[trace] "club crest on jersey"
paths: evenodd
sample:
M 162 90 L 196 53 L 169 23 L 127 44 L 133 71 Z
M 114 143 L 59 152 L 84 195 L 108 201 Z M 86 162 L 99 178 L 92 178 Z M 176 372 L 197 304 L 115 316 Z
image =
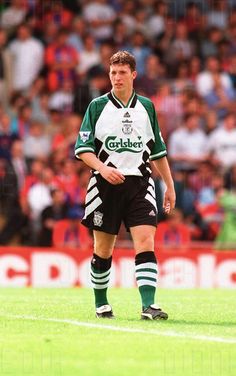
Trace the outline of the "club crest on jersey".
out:
M 94 214 L 93 222 L 95 226 L 101 227 L 103 223 L 103 213 L 99 212 L 100 211 L 95 211 Z
M 122 127 L 122 132 L 125 134 L 131 134 L 133 130 L 132 126 L 130 125 L 132 124 L 122 122 L 124 123 Z
M 85 143 L 89 138 L 91 132 L 89 131 L 81 131 L 79 132 L 81 140 Z

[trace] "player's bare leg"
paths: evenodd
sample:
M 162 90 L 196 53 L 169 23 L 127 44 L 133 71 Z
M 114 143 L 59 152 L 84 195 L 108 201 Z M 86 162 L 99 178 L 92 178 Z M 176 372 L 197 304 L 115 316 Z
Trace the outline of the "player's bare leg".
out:
M 107 297 L 107 291 L 111 269 L 112 257 L 114 246 L 116 240 L 116 236 L 106 233 L 99 231 L 93 231 L 94 239 L 94 252 L 93 257 L 91 263 L 91 280 L 93 285 L 95 298 L 96 312 L 96 316 L 99 318 L 110 318 L 114 317 L 112 310 L 108 302 Z
M 142 304 L 142 311 L 141 318 L 150 320 L 157 319 L 167 319 L 168 315 L 155 305 L 155 296 L 157 281 L 157 263 L 154 251 L 154 240 L 156 228 L 154 226 L 146 225 L 141 225 L 139 226 L 131 227 L 130 230 L 133 239 L 134 247 L 136 252 L 135 263 L 135 269 L 136 279 L 139 290 L 141 296 Z

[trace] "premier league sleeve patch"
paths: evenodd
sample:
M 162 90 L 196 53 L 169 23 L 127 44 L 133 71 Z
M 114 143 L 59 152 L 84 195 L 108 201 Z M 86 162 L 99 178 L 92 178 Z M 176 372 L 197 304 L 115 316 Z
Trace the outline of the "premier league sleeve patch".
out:
M 85 144 L 86 140 L 87 142 L 90 136 L 91 132 L 91 131 L 80 131 L 79 134 L 81 139 Z

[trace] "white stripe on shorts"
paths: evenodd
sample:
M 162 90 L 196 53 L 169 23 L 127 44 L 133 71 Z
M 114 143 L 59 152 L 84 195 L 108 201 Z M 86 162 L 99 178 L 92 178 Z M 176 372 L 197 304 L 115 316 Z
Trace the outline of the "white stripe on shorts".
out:
M 93 188 L 91 188 L 93 189 L 89 191 L 86 196 L 85 203 L 86 204 L 94 198 L 99 192 L 96 186 Z
M 93 212 L 102 202 L 101 198 L 99 197 L 98 197 L 90 203 L 85 209 L 85 212 L 84 219 L 88 217 L 87 216 Z
M 155 208 L 157 212 L 157 206 L 156 201 L 149 192 L 148 192 L 145 197 L 146 200 L 149 201 Z

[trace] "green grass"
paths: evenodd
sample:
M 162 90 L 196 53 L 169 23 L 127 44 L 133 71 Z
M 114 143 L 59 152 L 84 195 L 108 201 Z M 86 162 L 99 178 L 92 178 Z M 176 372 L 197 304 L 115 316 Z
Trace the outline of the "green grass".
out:
M 0 375 L 61 376 L 144 376 L 148 375 L 167 376 L 236 376 L 236 343 L 215 342 L 212 337 L 236 340 L 236 307 L 235 290 L 161 290 L 158 292 L 160 305 L 169 312 L 169 321 L 148 322 L 139 320 L 140 308 L 138 292 L 134 289 L 110 289 L 111 302 L 116 316 L 115 320 L 98 320 L 94 318 L 93 299 L 92 291 L 88 289 L 0 289 L 1 306 L 0 311 Z M 145 331 L 145 333 L 112 331 L 107 329 L 77 326 L 69 323 L 26 319 L 20 318 L 23 314 L 37 318 L 51 318 L 75 320 L 81 322 L 115 326 Z M 205 339 L 196 339 L 196 335 L 204 335 Z M 181 338 L 178 334 L 186 335 Z

